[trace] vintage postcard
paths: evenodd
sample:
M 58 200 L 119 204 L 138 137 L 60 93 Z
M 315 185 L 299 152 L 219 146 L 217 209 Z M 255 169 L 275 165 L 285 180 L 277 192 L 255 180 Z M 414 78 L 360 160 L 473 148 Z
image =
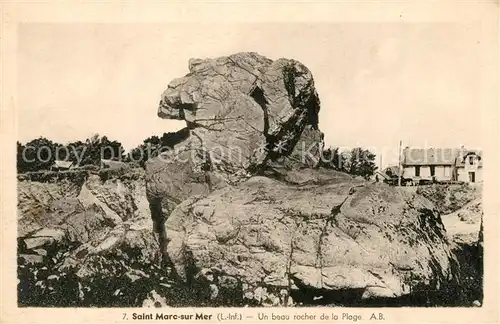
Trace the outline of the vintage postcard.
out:
M 55 2 L 1 2 L 2 155 L 1 160 L 2 288 L 1 323 L 106 323 L 147 322 L 268 323 L 272 322 L 331 323 L 383 322 L 498 323 L 498 179 L 498 112 L 498 3 L 494 1 L 344 2 Z

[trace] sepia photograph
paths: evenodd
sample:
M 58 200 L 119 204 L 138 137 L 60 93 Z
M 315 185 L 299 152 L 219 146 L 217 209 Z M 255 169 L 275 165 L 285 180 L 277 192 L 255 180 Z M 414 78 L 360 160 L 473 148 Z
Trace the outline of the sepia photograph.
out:
M 17 308 L 138 308 L 119 320 L 169 320 L 141 308 L 380 308 L 463 308 L 480 310 L 485 302 L 485 252 L 489 238 L 482 221 L 489 216 L 483 208 L 489 169 L 498 167 L 497 157 L 487 153 L 485 119 L 498 120 L 485 110 L 485 67 L 492 59 L 484 54 L 493 47 L 480 21 L 406 22 L 401 14 L 401 21 L 275 22 L 114 22 L 29 22 L 17 24 L 16 77 L 15 196 L 15 226 L 8 231 L 16 237 Z M 368 318 L 346 313 L 342 320 L 353 322 Z M 259 313 L 258 321 L 271 318 Z

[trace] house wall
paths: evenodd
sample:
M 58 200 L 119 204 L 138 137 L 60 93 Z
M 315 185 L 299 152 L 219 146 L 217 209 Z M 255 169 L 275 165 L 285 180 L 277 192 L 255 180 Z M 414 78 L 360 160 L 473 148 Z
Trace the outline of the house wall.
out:
M 483 180 L 483 169 L 481 168 L 472 168 L 462 167 L 457 169 L 458 173 L 457 171 L 458 177 L 457 181 L 468 182 L 469 182 L 469 172 L 475 172 L 475 182 L 482 182 Z
M 436 166 L 435 169 L 435 176 L 436 180 L 441 181 L 447 181 L 452 180 L 452 170 L 451 166 Z
M 415 174 L 416 166 L 405 166 L 403 169 L 403 176 L 406 178 L 414 178 L 418 177 Z M 423 179 L 430 179 L 430 168 L 427 166 L 420 166 L 420 174 L 418 178 Z
M 435 174 L 436 180 L 441 181 L 447 181 L 452 179 L 452 174 L 453 170 L 452 170 L 451 166 L 435 166 Z M 420 174 L 419 178 L 422 179 L 430 180 L 432 179 L 430 166 L 420 166 Z M 403 176 L 406 178 L 416 178 L 415 171 L 415 166 L 405 166 L 403 170 L 404 170 Z
M 423 179 L 431 179 L 430 171 L 430 167 L 428 166 L 421 166 L 420 169 L 420 178 Z
M 475 182 L 483 182 L 483 169 L 477 167 L 469 167 L 461 167 L 457 169 L 457 180 L 464 182 L 469 182 L 469 172 L 475 172 Z M 435 166 L 435 176 L 437 181 L 446 181 L 453 180 L 453 169 L 449 166 Z M 410 179 L 417 178 L 415 175 L 415 166 L 408 166 L 403 168 L 403 176 Z M 420 179 L 432 180 L 432 178 L 430 175 L 430 167 L 426 166 L 420 166 Z
M 413 178 L 415 175 L 415 168 L 412 166 L 407 166 L 403 167 L 403 177 L 406 178 Z

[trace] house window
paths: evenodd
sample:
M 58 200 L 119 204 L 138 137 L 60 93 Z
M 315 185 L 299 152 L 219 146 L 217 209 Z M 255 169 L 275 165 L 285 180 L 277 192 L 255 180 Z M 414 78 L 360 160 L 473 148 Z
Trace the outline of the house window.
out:
M 435 175 L 435 166 L 430 166 L 430 173 L 431 177 L 434 177 Z
M 415 166 L 415 176 L 419 177 L 420 175 L 420 166 Z
M 469 172 L 469 182 L 474 183 L 475 181 L 475 172 Z
M 450 174 L 451 168 L 447 166 L 446 166 L 444 168 L 444 175 L 445 177 L 449 177 L 452 175 Z
M 473 165 L 474 163 L 474 157 L 472 156 L 470 156 L 468 157 L 469 161 L 469 165 Z

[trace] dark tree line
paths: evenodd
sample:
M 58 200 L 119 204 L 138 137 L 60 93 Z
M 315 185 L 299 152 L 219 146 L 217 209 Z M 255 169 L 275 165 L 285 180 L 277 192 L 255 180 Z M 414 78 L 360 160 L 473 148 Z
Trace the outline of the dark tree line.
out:
M 127 160 L 131 162 L 136 162 L 143 166 L 146 161 L 157 156 L 161 153 L 174 148 L 176 144 L 180 142 L 189 136 L 189 130 L 186 128 L 182 129 L 182 130 L 175 132 L 164 133 L 161 137 L 155 135 L 147 138 L 137 147 L 131 150 L 128 156 Z
M 146 139 L 138 146 L 126 154 L 122 144 L 118 141 L 112 140 L 105 136 L 100 137 L 98 133 L 83 141 L 77 141 L 66 144 L 55 142 L 43 137 L 32 140 L 24 144 L 17 141 L 17 169 L 18 173 L 34 171 L 49 170 L 56 160 L 70 161 L 79 166 L 94 165 L 99 166 L 103 159 L 108 160 L 115 160 L 125 162 L 135 162 L 143 166 L 145 161 L 156 156 L 163 151 L 174 148 L 173 147 L 179 142 L 188 136 L 188 131 L 185 129 L 177 132 L 165 133 L 161 136 L 151 136 Z
M 71 161 L 79 166 L 92 165 L 99 165 L 102 159 L 112 159 L 119 160 L 124 157 L 124 150 L 122 144 L 117 141 L 111 141 L 106 136 L 100 137 L 97 133 L 83 142 L 77 141 L 66 144 L 57 143 L 46 138 L 42 137 L 32 140 L 24 144 L 17 142 L 17 170 L 19 173 L 31 171 L 49 170 L 53 164 L 55 160 Z
M 356 176 L 360 176 L 366 179 L 373 175 L 377 168 L 374 161 L 377 156 L 368 150 L 358 147 L 348 151 L 339 152 L 339 148 L 329 148 L 323 151 L 322 158 L 320 161 L 320 166 L 326 168 L 348 173 Z
M 103 159 L 137 163 L 142 166 L 148 160 L 167 150 L 172 149 L 180 142 L 189 136 L 189 132 L 187 128 L 176 132 L 165 133 L 161 136 L 152 136 L 147 138 L 139 145 L 126 154 L 120 142 L 111 140 L 107 137 L 96 134 L 84 141 L 77 141 L 67 144 L 58 143 L 42 137 L 30 141 L 25 144 L 17 142 L 17 169 L 19 173 L 31 171 L 49 170 L 56 159 L 59 160 L 70 161 L 79 166 L 94 165 L 99 166 Z M 377 168 L 374 163 L 376 155 L 367 150 L 358 147 L 349 151 L 339 152 L 339 148 L 329 148 L 323 151 L 320 166 L 367 178 L 374 174 Z

